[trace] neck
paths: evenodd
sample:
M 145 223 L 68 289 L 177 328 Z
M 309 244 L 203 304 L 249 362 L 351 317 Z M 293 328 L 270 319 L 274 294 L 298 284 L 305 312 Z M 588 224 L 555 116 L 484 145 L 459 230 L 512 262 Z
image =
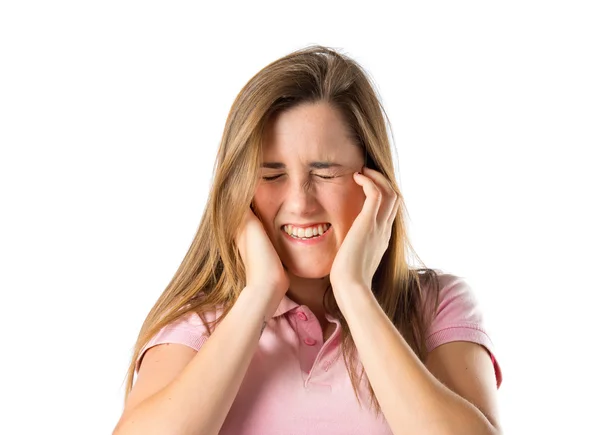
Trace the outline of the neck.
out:
M 324 314 L 325 314 L 323 303 L 323 296 L 329 284 L 329 275 L 322 278 L 302 278 L 289 273 L 290 285 L 287 296 L 295 302 L 301 305 L 305 305 L 312 311 L 322 324 L 326 322 Z

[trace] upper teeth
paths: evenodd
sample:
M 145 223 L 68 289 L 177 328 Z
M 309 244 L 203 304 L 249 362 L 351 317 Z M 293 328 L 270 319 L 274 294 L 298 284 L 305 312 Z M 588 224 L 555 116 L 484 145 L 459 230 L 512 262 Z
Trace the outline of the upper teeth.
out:
M 309 238 L 317 235 L 321 235 L 332 225 L 328 223 L 326 224 L 320 224 L 313 227 L 303 228 L 298 228 L 291 225 L 284 225 L 284 230 L 289 234 L 301 238 Z

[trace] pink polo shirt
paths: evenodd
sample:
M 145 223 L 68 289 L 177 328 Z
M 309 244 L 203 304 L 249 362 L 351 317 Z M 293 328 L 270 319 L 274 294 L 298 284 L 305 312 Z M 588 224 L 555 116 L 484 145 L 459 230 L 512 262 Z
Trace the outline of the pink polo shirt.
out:
M 364 407 L 358 405 L 340 350 L 340 322 L 328 315 L 328 321 L 336 324 L 335 333 L 323 344 L 321 325 L 307 306 L 300 305 L 285 296 L 264 330 L 239 391 L 219 434 L 251 435 L 350 434 L 391 435 L 391 431 L 383 415 L 378 417 L 368 409 L 369 399 L 365 375 L 359 393 Z M 493 362 L 498 388 L 502 380 L 501 370 L 494 355 L 492 342 L 484 330 L 482 314 L 472 290 L 463 278 L 437 270 L 440 275 L 440 303 L 434 320 L 427 334 L 426 345 L 429 351 L 444 343 L 455 341 L 468 341 L 478 343 L 487 349 Z M 208 338 L 205 328 L 197 313 L 190 313 L 177 322 L 162 329 L 140 353 L 155 345 L 166 343 L 179 343 L 198 350 Z M 208 321 L 214 320 L 219 311 L 205 315 Z M 139 357 L 136 372 L 140 363 Z

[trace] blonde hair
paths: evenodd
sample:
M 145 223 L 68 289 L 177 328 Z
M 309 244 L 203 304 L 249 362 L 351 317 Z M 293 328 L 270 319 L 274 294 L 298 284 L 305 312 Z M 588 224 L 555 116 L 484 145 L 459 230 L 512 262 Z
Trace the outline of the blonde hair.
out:
M 414 269 L 408 265 L 408 255 L 412 253 L 423 264 L 409 242 L 404 222 L 405 208 L 403 198 L 396 184 L 392 156 L 384 119 L 389 120 L 366 73 L 357 62 L 331 48 L 314 45 L 293 52 L 269 64 L 250 79 L 237 96 L 228 115 L 215 164 L 213 181 L 206 207 L 196 234 L 187 253 L 174 276 L 145 319 L 135 345 L 126 380 L 125 401 L 133 385 L 137 358 L 141 350 L 158 331 L 191 311 L 202 314 L 221 306 L 223 310 L 215 325 L 227 314 L 245 285 L 245 273 L 243 263 L 234 243 L 234 236 L 253 197 L 258 180 L 261 155 L 261 142 L 266 123 L 276 114 L 303 103 L 327 102 L 341 112 L 357 143 L 364 151 L 368 167 L 378 170 L 390 180 L 401 202 L 392 230 L 389 245 L 373 278 L 372 291 L 383 309 L 422 362 L 426 356 L 425 333 L 433 313 L 424 311 L 422 284 L 434 283 L 435 307 L 439 290 L 435 270 L 426 268 Z M 330 288 L 324 294 L 324 308 L 341 322 L 341 348 L 356 397 L 360 405 L 359 386 L 365 370 L 356 375 L 357 355 L 347 322 L 343 318 Z M 369 382 L 370 401 L 378 414 L 382 411 Z

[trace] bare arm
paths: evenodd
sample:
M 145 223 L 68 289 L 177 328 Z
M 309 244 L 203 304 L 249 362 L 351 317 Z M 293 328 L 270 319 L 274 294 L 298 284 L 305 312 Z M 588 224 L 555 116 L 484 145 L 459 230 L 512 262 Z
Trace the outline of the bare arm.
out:
M 342 312 L 347 321 L 361 360 L 383 412 L 394 434 L 424 434 L 499 435 L 503 432 L 500 427 L 496 399 L 496 378 L 489 355 L 481 345 L 471 342 L 445 343 L 429 353 L 426 365 L 421 362 L 383 310 L 369 288 L 347 288 L 338 298 Z
M 112 435 L 157 434 L 217 434 L 230 410 L 255 351 L 266 320 L 271 318 L 281 298 L 277 295 L 269 296 L 267 291 L 247 287 L 243 290 L 232 308 L 198 352 L 181 345 L 159 345 L 148 350 L 141 364 L 137 379 L 126 404 L 123 414 Z

